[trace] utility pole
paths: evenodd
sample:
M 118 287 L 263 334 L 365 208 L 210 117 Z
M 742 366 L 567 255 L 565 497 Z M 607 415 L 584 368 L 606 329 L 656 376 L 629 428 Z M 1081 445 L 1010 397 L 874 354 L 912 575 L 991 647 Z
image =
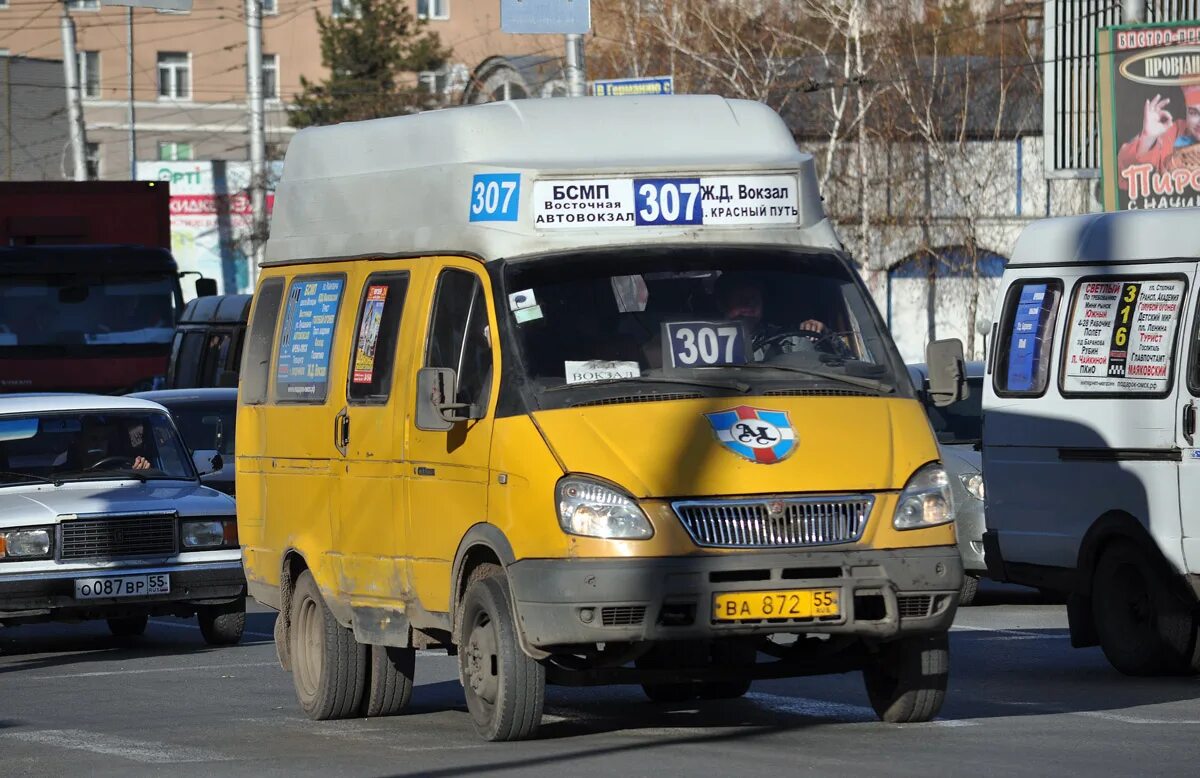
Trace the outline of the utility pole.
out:
M 129 127 L 129 148 L 130 180 L 137 180 L 137 168 L 135 108 L 134 67 L 134 43 L 133 6 L 128 6 L 127 11 L 127 67 L 128 73 L 127 80 L 128 96 L 127 119 Z
M 583 35 L 567 33 L 565 37 L 565 79 L 567 84 L 568 96 L 573 97 L 586 96 L 586 83 Z
M 67 100 L 69 131 L 73 162 L 73 178 L 77 181 L 86 181 L 88 177 L 86 162 L 86 139 L 83 116 L 81 93 L 79 86 L 74 23 L 64 0 L 61 28 L 63 48 L 65 82 L 67 91 Z
M 265 255 L 265 243 L 267 235 L 265 145 L 262 67 L 262 9 L 261 0 L 246 0 L 246 12 L 248 43 L 247 47 L 248 97 L 249 114 L 251 178 L 250 182 L 252 213 L 251 246 L 249 281 L 252 288 L 256 283 L 259 267 Z
M 1140 23 L 1145 21 L 1145 4 L 1144 0 L 1122 0 L 1121 4 L 1122 8 L 1122 24 Z

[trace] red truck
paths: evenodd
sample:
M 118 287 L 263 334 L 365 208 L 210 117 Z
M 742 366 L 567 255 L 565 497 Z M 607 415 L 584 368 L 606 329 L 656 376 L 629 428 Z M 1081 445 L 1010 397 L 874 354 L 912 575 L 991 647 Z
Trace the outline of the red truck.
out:
M 154 388 L 165 377 L 176 320 L 183 303 L 179 269 L 170 253 L 169 188 L 165 182 L 0 182 L 0 392 L 71 391 L 118 393 Z M 197 295 L 214 294 L 216 282 L 202 278 L 196 282 Z

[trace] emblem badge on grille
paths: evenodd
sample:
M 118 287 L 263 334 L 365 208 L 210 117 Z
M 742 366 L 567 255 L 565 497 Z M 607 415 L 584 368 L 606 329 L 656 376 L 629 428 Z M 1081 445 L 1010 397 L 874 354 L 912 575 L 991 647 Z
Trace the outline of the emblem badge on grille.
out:
M 773 501 L 767 504 L 768 513 L 771 518 L 782 518 L 784 513 L 785 507 L 781 501 Z
M 742 406 L 705 415 L 715 433 L 718 441 L 727 449 L 752 462 L 763 464 L 775 464 L 787 458 L 795 450 L 798 441 L 787 412 Z

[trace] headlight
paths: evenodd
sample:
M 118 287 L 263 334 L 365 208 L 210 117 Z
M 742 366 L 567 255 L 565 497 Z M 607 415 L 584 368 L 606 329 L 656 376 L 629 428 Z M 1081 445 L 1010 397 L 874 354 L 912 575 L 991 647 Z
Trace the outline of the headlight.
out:
M 17 559 L 47 557 L 51 554 L 51 531 L 47 528 L 30 528 L 26 529 L 10 530 L 0 532 L 0 558 L 7 559 Z
M 973 473 L 969 474 L 960 474 L 960 479 L 964 488 L 970 496 L 978 500 L 983 501 L 985 495 L 983 478 L 981 473 Z
M 235 520 L 202 519 L 204 520 L 186 520 L 182 522 L 181 534 L 183 548 L 194 549 L 223 547 L 232 547 L 238 544 Z
M 929 527 L 953 521 L 954 515 L 949 478 L 940 464 L 929 464 L 919 469 L 910 479 L 900 496 L 893 520 L 894 528 L 904 530 Z
M 556 491 L 559 520 L 564 531 L 570 534 L 602 538 L 645 539 L 654 535 L 649 521 L 633 499 L 613 488 L 592 480 L 576 477 L 567 477 L 559 481 Z

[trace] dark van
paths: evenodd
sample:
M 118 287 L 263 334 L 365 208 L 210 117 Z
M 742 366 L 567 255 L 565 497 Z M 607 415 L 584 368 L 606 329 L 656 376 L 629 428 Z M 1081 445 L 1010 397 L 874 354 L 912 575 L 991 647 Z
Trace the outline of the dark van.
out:
M 249 293 L 195 298 L 186 304 L 176 327 L 167 378 L 167 388 L 236 387 L 248 314 L 252 297 Z

